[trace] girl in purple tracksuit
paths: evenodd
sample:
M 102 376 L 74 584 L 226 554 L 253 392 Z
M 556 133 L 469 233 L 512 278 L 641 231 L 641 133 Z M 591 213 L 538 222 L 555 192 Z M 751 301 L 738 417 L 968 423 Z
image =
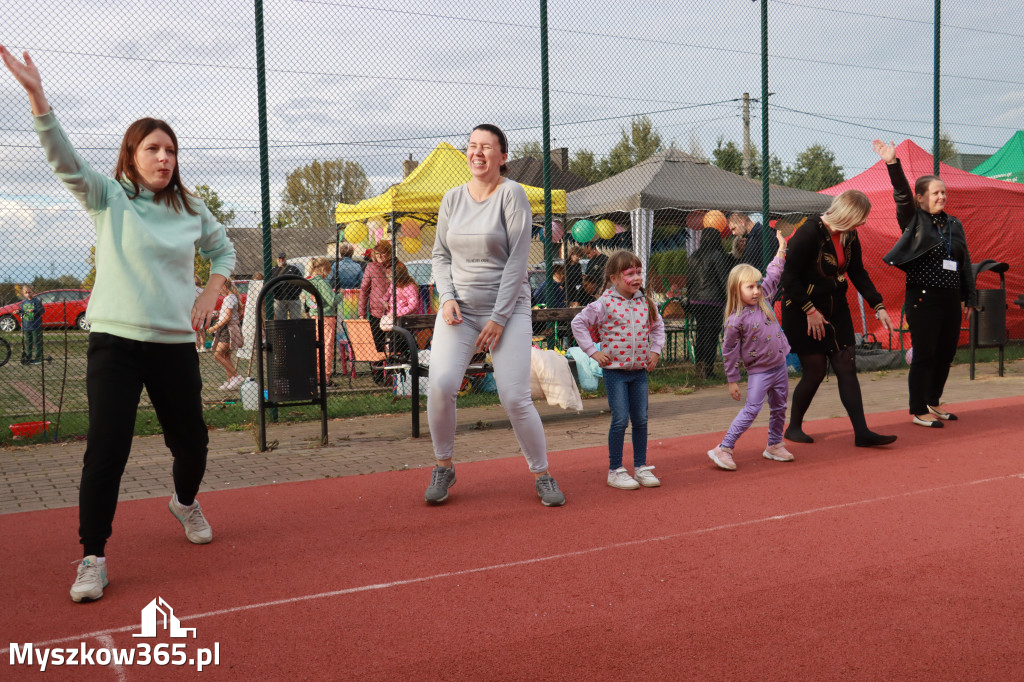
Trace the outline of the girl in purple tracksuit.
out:
M 659 486 L 660 482 L 651 471 L 654 467 L 646 464 L 648 389 L 648 371 L 655 368 L 665 343 L 664 323 L 655 306 L 644 290 L 641 260 L 629 251 L 617 251 L 611 255 L 605 268 L 605 291 L 598 299 L 584 308 L 572 321 L 572 331 L 581 349 L 601 365 L 612 418 L 608 439 L 610 468 L 607 481 L 609 486 L 621 489 L 634 489 Z M 634 479 L 622 465 L 625 428 L 632 421 Z M 601 342 L 601 350 L 597 350 L 590 331 L 594 327 Z
M 736 265 L 730 273 L 727 284 L 728 295 L 725 311 L 725 329 L 722 351 L 730 395 L 734 400 L 740 400 L 741 394 L 738 384 L 741 367 L 745 367 L 748 375 L 747 403 L 734 420 L 720 444 L 708 452 L 708 456 L 722 469 L 736 470 L 732 449 L 735 443 L 756 418 L 767 396 L 770 409 L 768 444 L 762 456 L 777 461 L 793 461 L 793 455 L 782 444 L 789 385 L 786 359 L 790 346 L 771 308 L 771 302 L 778 288 L 786 252 L 785 239 L 777 233 L 779 248 L 762 282 L 761 272 L 747 264 Z

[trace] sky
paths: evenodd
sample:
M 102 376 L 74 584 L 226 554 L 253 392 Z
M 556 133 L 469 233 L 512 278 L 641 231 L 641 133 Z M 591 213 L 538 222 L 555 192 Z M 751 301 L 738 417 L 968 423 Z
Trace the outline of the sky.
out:
M 265 0 L 264 13 L 271 204 L 277 210 L 286 173 L 315 160 L 343 158 L 361 163 L 378 193 L 399 179 L 402 159 L 421 160 L 440 141 L 461 145 L 472 126 L 486 120 L 505 127 L 512 146 L 541 139 L 541 57 L 538 3 L 515 0 L 492 4 L 454 0 L 353 0 L 349 1 Z M 105 172 L 112 170 L 122 132 L 132 120 L 147 115 L 167 119 L 179 135 L 182 175 L 187 185 L 209 184 L 237 214 L 237 226 L 257 226 L 260 208 L 255 23 L 253 5 L 230 0 L 190 2 L 43 0 L 33 5 L 0 9 L 1 41 L 14 51 L 29 50 L 40 67 L 52 106 L 84 160 Z M 760 3 L 748 1 L 568 0 L 549 3 L 549 83 L 553 145 L 605 154 L 632 117 L 648 114 L 666 142 L 710 154 L 719 138 L 742 143 L 741 96 L 761 97 Z M 850 178 L 877 161 L 869 145 L 874 136 L 931 146 L 933 99 L 933 1 L 769 0 L 770 151 L 788 165 L 811 144 L 825 144 Z M 1024 123 L 1024 77 L 1019 74 L 1024 4 L 1007 0 L 947 3 L 942 13 L 942 123 L 961 152 L 993 153 Z M 37 274 L 83 274 L 93 234 L 88 219 L 50 174 L 33 132 L 25 95 L 9 74 L 0 73 L 0 255 L 8 266 L 4 279 L 29 279 Z M 752 105 L 752 139 L 761 146 L 761 109 Z

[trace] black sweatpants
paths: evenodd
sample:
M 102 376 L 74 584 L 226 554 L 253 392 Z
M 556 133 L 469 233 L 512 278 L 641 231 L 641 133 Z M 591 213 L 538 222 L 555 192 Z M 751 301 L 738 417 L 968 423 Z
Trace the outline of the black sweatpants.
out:
M 171 344 L 136 341 L 104 333 L 93 332 L 89 336 L 86 383 L 89 408 L 89 427 L 79 497 L 80 536 L 85 555 L 104 556 L 105 543 L 111 534 L 121 480 L 130 452 L 142 387 L 146 388 L 164 434 L 164 440 L 174 458 L 172 469 L 175 491 L 181 504 L 192 504 L 206 470 L 208 435 L 202 412 L 201 383 L 198 357 L 193 343 Z
M 909 414 L 923 415 L 928 414 L 928 405 L 938 407 L 957 347 L 962 320 L 961 304 L 958 291 L 954 289 L 924 288 L 906 289 L 905 312 L 911 335 L 912 357 L 908 379 L 910 403 Z

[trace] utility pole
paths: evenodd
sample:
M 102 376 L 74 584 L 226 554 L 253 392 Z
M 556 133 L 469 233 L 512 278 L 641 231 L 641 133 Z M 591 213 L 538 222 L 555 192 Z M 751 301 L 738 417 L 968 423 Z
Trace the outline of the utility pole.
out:
M 750 97 L 748 92 L 743 93 L 743 147 L 742 176 L 750 178 L 751 156 L 750 125 Z

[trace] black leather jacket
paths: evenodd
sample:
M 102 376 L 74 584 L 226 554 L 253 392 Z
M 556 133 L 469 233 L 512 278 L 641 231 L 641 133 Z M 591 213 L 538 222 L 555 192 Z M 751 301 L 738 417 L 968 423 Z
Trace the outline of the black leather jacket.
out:
M 718 245 L 703 246 L 693 253 L 689 265 L 689 272 L 687 280 L 687 297 L 689 301 L 696 303 L 720 303 L 724 305 L 726 298 L 726 287 L 729 273 L 735 262 L 730 256 L 723 251 L 720 241 Z
M 932 222 L 931 215 L 916 206 L 911 188 L 898 159 L 895 163 L 886 165 L 894 191 L 894 198 L 897 208 L 897 219 L 903 233 L 893 247 L 882 259 L 888 264 L 906 270 L 910 262 L 942 243 L 942 239 Z M 960 299 L 970 305 L 976 304 L 975 283 L 964 228 L 958 219 L 947 214 L 948 225 L 951 237 L 951 257 L 957 261 L 960 281 Z

